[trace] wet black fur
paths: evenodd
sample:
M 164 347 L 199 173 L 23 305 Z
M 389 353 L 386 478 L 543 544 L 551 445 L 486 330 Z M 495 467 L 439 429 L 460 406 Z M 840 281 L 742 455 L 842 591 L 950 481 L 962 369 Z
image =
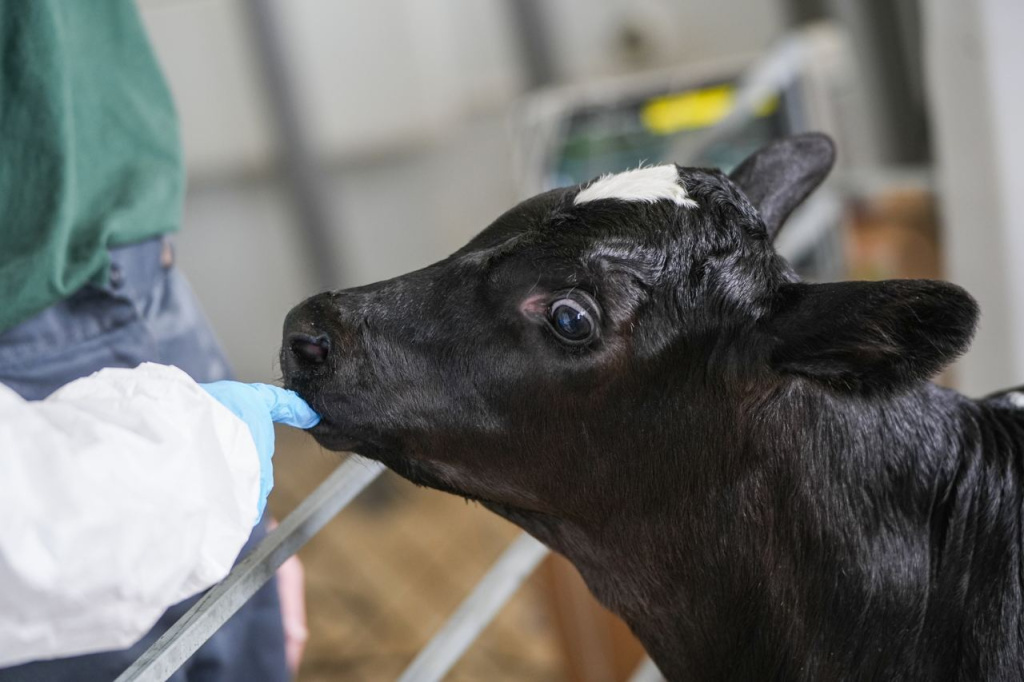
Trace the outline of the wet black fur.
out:
M 314 296 L 288 315 L 282 359 L 287 381 L 326 418 L 314 435 L 327 447 L 360 451 L 417 483 L 479 500 L 572 560 L 598 598 L 628 622 L 667 677 L 674 680 L 1023 680 L 1021 452 L 1024 416 L 1005 395 L 976 402 L 926 381 L 968 345 L 978 313 L 972 298 L 952 284 L 924 281 L 801 283 L 770 243 L 787 214 L 821 181 L 833 161 L 831 143 L 819 136 L 801 136 L 770 147 L 729 177 L 713 170 L 680 168 L 680 178 L 699 208 L 603 201 L 573 206 L 578 187 L 550 191 L 514 207 L 452 257 L 419 271 L 375 285 Z M 597 302 L 600 338 L 583 349 L 562 344 L 544 318 L 547 303 L 583 291 Z M 295 334 L 328 338 L 331 352 L 322 364 L 291 350 Z

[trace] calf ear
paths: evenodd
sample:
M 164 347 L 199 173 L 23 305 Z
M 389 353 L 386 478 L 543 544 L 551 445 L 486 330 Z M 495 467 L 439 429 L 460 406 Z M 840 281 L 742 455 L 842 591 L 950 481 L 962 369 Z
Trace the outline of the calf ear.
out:
M 894 390 L 931 377 L 966 349 L 973 335 L 979 310 L 974 299 L 961 288 L 948 283 L 928 280 L 890 280 L 878 282 L 847 282 L 824 284 L 793 283 L 782 286 L 771 326 L 776 343 L 771 356 L 772 365 L 779 371 L 808 377 L 840 390 L 866 392 Z
M 828 136 L 818 133 L 807 133 L 784 138 L 767 145 L 747 158 L 730 174 L 730 178 L 743 192 L 758 211 L 767 229 L 770 240 L 774 239 L 783 223 L 791 213 L 825 178 L 833 165 L 835 157 L 834 145 Z

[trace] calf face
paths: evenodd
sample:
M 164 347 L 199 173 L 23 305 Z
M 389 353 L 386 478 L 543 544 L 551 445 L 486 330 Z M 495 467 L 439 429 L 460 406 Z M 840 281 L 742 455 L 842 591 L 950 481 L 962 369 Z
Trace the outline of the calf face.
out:
M 666 166 L 640 169 L 541 194 L 514 207 L 451 257 L 416 272 L 377 284 L 314 296 L 292 310 L 285 323 L 282 363 L 287 385 L 300 393 L 324 418 L 312 433 L 323 446 L 374 456 L 412 481 L 511 509 L 595 520 L 625 505 L 639 504 L 707 465 L 712 449 L 740 446 L 751 407 L 790 381 L 807 378 L 833 390 L 885 394 L 927 377 L 964 347 L 973 328 L 974 302 L 952 285 L 930 281 L 804 285 L 772 248 L 772 239 L 787 216 L 825 176 L 833 161 L 832 143 L 821 135 L 803 135 L 778 142 L 751 157 L 729 177 L 717 171 Z
M 582 514 L 580 494 L 609 498 L 615 460 L 598 454 L 631 448 L 644 423 L 664 412 L 685 377 L 694 376 L 710 386 L 725 384 L 719 373 L 737 369 L 707 365 L 721 328 L 749 326 L 770 304 L 773 289 L 793 276 L 774 254 L 751 206 L 721 174 L 664 167 L 634 172 L 641 189 L 656 193 L 651 201 L 586 198 L 577 187 L 549 191 L 515 207 L 454 255 L 421 271 L 369 286 L 312 297 L 287 316 L 282 362 L 287 381 L 325 417 L 313 434 L 328 448 L 355 450 L 379 459 L 416 482 L 513 507 L 557 514 Z M 688 391 L 696 402 L 702 389 Z M 695 209 L 696 196 L 706 205 Z

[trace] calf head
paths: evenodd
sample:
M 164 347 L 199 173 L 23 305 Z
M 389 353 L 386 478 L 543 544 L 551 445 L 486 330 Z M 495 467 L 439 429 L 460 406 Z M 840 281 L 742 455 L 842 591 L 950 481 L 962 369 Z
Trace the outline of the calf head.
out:
M 414 482 L 479 500 L 514 520 L 546 518 L 596 527 L 629 510 L 652 513 L 690 494 L 722 486 L 727 467 L 742 468 L 753 421 L 771 419 L 771 402 L 797 382 L 834 395 L 870 396 L 881 401 L 925 380 L 967 346 L 977 313 L 973 301 L 956 286 L 929 280 L 803 284 L 771 244 L 789 213 L 821 182 L 833 163 L 833 146 L 825 136 L 810 134 L 781 140 L 754 154 L 731 174 L 669 165 L 638 169 L 538 195 L 512 208 L 451 257 L 418 271 L 377 284 L 316 295 L 293 309 L 285 322 L 282 364 L 286 381 L 324 417 L 312 433 L 325 448 L 356 451 L 379 460 Z

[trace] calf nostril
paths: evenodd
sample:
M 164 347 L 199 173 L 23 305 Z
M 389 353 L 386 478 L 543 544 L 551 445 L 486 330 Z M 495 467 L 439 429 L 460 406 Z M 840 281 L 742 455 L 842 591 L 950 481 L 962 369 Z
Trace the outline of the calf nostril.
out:
M 317 364 L 323 363 L 326 359 L 329 353 L 330 347 L 330 341 L 326 335 L 312 336 L 306 334 L 296 333 L 289 336 L 289 345 L 293 353 L 297 358 L 306 362 Z

